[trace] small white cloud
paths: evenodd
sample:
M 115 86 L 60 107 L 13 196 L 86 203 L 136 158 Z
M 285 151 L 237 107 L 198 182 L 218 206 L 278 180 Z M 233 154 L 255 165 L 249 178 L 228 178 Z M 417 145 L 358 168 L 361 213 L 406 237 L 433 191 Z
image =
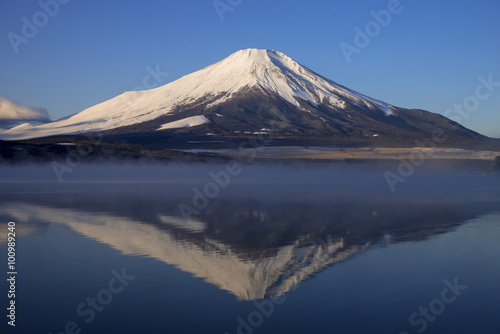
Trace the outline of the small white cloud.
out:
M 0 121 L 17 121 L 15 120 L 34 121 L 49 122 L 50 120 L 47 110 L 43 108 L 34 108 L 19 104 L 18 102 L 2 97 L 0 97 Z

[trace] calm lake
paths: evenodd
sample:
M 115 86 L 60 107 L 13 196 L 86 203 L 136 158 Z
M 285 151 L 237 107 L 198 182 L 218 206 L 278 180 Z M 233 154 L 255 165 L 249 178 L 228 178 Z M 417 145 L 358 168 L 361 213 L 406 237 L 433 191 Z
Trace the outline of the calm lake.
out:
M 320 167 L 233 166 L 215 165 L 129 166 L 82 166 L 59 183 L 50 167 L 2 168 L 0 196 L 0 252 L 6 278 L 8 222 L 16 222 L 16 327 L 7 325 L 8 283 L 2 279 L 2 333 L 212 333 L 216 334 L 339 333 L 401 334 L 416 333 L 499 333 L 500 273 L 500 175 L 433 174 L 427 171 L 411 176 L 392 193 L 382 171 L 374 171 Z

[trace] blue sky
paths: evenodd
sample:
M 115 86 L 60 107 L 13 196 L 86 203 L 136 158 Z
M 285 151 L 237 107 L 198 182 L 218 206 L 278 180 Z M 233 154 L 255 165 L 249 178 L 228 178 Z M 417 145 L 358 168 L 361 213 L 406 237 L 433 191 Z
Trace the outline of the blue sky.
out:
M 149 0 L 93 1 L 71 0 L 66 4 L 60 4 L 57 13 L 43 22 L 42 6 L 36 0 L 0 0 L 0 96 L 29 106 L 46 108 L 54 120 L 77 112 L 141 85 L 150 68 L 170 73 L 157 84 L 165 84 L 222 59 L 239 49 L 252 48 L 277 49 L 317 72 L 347 87 L 397 106 L 424 109 L 443 114 L 455 105 L 468 103 L 467 109 L 460 116 L 456 111 L 449 114 L 466 126 L 486 135 L 500 137 L 500 85 L 480 88 L 481 99 L 474 97 L 481 78 L 500 83 L 500 0 L 461 1 L 457 0 L 401 0 L 389 22 L 377 30 L 371 11 L 387 10 L 392 0 L 323 1 L 219 0 L 231 9 L 224 12 L 221 20 L 212 0 L 158 1 Z M 364 32 L 367 26 L 372 29 L 370 40 L 347 60 L 340 46 L 343 42 L 355 47 L 355 27 Z M 32 24 L 35 16 L 40 26 L 37 32 L 14 48 L 8 33 L 23 37 L 23 16 Z M 41 0 L 48 4 L 57 0 Z

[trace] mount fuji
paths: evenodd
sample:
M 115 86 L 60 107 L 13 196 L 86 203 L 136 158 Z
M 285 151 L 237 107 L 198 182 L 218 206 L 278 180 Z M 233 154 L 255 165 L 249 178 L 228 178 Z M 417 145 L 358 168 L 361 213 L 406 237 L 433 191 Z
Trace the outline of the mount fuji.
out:
M 422 110 L 400 108 L 359 93 L 336 83 L 316 73 L 282 53 L 274 50 L 247 49 L 239 51 L 216 63 L 168 84 L 151 90 L 126 92 L 114 98 L 89 108 L 72 116 L 42 125 L 23 124 L 0 133 L 0 140 L 23 140 L 44 138 L 44 142 L 57 142 L 60 138 L 98 132 L 108 139 L 165 148 L 180 146 L 190 143 L 222 143 L 227 146 L 238 142 L 243 138 L 268 136 L 273 138 L 273 145 L 308 144 L 354 146 L 366 145 L 385 146 L 414 146 L 417 139 L 431 138 L 434 131 L 439 128 L 447 134 L 447 146 L 480 146 L 492 140 L 460 125 L 441 115 Z

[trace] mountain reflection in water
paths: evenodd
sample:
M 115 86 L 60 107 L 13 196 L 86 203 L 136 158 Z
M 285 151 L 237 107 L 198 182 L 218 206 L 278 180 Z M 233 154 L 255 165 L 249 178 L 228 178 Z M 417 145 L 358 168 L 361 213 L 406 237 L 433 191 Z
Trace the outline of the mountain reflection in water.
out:
M 242 300 L 251 300 L 281 296 L 298 284 L 329 267 L 347 260 L 369 249 L 406 241 L 421 241 L 449 231 L 470 220 L 498 208 L 498 203 L 455 200 L 433 200 L 419 196 L 391 198 L 369 196 L 320 199 L 313 197 L 306 200 L 292 197 L 274 199 L 239 196 L 219 198 L 198 214 L 185 221 L 177 207 L 190 197 L 178 197 L 149 185 L 139 192 L 136 185 L 122 185 L 118 187 L 106 186 L 106 192 L 100 189 L 58 192 L 20 192 L 2 196 L 0 215 L 18 223 L 18 232 L 20 236 L 43 232 L 50 224 L 64 225 L 85 236 L 110 246 L 124 254 L 151 257 L 175 266 L 225 290 Z

